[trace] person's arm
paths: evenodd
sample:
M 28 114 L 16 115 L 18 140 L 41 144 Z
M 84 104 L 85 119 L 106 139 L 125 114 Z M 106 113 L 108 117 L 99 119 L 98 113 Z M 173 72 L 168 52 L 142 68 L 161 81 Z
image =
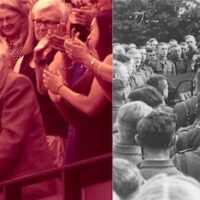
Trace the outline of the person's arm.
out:
M 44 80 L 44 85 L 52 92 L 59 95 L 66 101 L 76 108 L 77 109 L 90 116 L 92 116 L 99 112 L 104 106 L 107 101 L 106 97 L 103 90 L 96 79 L 94 79 L 91 87 L 89 95 L 87 96 L 77 93 L 73 91 L 65 85 L 62 77 L 60 73 L 57 74 L 57 75 L 50 72 L 46 70 L 44 70 L 44 76 L 43 74 Z
M 112 77 L 113 79 L 112 72 L 112 54 L 108 55 L 104 60 L 103 62 L 100 61 L 89 54 L 88 54 L 86 58 L 84 60 L 84 62 L 83 60 L 85 66 L 87 66 L 87 68 L 91 69 L 95 74 L 96 75 L 109 82 L 112 82 Z
M 102 62 L 98 59 L 95 57 L 98 55 L 91 55 L 95 52 L 91 52 L 83 42 L 76 38 L 74 41 L 66 40 L 65 43 L 65 50 L 68 56 L 73 59 L 81 63 L 87 68 L 91 70 L 95 73 L 95 75 L 100 77 L 105 80 L 109 82 L 112 82 L 112 54 L 108 55 Z
M 1 114 L 0 118 L 1 122 L 0 145 L 0 179 L 7 175 L 7 172 L 12 169 L 17 161 L 24 150 L 23 147 L 26 140 L 27 135 L 35 124 L 32 121 L 32 117 L 35 116 L 35 113 L 39 112 L 39 108 L 36 99 L 34 91 L 30 81 L 25 77 L 20 75 L 20 76 L 16 78 L 11 82 L 7 81 L 4 87 L 1 91 L 1 104 L 0 106 L 1 110 Z

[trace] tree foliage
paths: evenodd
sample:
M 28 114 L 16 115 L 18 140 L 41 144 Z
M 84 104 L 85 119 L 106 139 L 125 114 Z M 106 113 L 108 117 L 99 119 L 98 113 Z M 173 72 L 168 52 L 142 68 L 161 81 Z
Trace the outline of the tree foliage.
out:
M 114 42 L 127 43 L 134 43 L 138 45 L 143 45 L 151 37 L 156 37 L 160 41 L 168 42 L 171 38 L 178 40 L 179 42 L 184 40 L 184 36 L 188 34 L 193 34 L 200 42 L 200 4 L 199 0 L 115 0 L 114 7 L 114 18 L 113 22 L 114 30 Z

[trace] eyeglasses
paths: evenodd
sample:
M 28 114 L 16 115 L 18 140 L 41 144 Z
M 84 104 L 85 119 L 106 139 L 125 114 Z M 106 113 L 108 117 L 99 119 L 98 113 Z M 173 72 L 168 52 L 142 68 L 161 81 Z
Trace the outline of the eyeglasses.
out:
M 6 17 L 4 18 L 0 18 L 0 24 L 3 24 L 4 21 L 9 22 L 13 22 L 16 17 L 20 15 L 18 14 L 14 14 L 16 15 Z
M 43 25 L 47 28 L 53 28 L 57 25 L 61 23 L 59 21 L 55 21 L 47 20 L 34 19 L 33 21 L 35 26 L 37 27 L 41 27 Z

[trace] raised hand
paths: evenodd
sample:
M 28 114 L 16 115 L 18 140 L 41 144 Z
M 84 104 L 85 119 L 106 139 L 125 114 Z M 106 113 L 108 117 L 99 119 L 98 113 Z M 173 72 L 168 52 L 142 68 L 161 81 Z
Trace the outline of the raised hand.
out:
M 70 58 L 82 63 L 84 62 L 84 59 L 88 56 L 86 55 L 91 53 L 90 52 L 85 43 L 84 43 L 80 40 L 76 38 L 77 39 L 71 40 L 65 40 L 64 47 L 65 47 L 65 51 Z
M 46 38 L 42 38 L 38 43 L 34 49 L 34 60 L 37 64 L 38 63 L 41 61 L 45 60 L 47 55 L 50 51 L 51 49 L 50 45 L 50 41 L 48 37 L 44 37 Z

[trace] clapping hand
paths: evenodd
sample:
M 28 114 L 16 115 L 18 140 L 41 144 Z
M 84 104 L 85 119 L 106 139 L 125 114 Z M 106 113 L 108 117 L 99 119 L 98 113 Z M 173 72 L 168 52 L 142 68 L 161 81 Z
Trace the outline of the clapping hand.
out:
M 38 63 L 43 60 L 45 60 L 47 55 L 51 49 L 50 46 L 50 41 L 48 37 L 45 37 L 41 39 L 38 43 L 34 49 L 34 60 L 37 64 Z
M 58 93 L 58 90 L 60 86 L 64 85 L 64 81 L 65 82 L 63 77 L 61 73 L 59 72 L 61 71 L 57 71 L 57 73 L 54 73 L 45 69 L 44 68 L 43 77 L 43 82 L 45 87 L 53 93 L 56 94 Z

